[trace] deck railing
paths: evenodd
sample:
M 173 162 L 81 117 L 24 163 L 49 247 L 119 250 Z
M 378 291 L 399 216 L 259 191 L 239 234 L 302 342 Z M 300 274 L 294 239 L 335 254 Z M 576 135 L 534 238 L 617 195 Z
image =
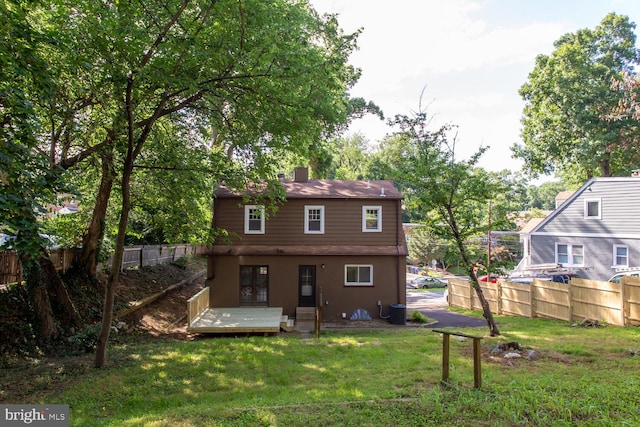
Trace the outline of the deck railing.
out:
M 209 300 L 210 294 L 209 287 L 205 287 L 199 292 L 188 300 L 188 314 L 187 325 L 191 325 L 194 319 L 198 317 L 201 313 L 209 307 Z

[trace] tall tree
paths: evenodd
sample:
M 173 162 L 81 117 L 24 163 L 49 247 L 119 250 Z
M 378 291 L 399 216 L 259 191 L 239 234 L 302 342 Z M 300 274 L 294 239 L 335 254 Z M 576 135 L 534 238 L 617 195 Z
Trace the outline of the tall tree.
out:
M 239 185 L 274 175 L 273 160 L 281 151 L 307 152 L 315 142 L 346 126 L 348 115 L 372 109 L 372 105 L 350 101 L 347 91 L 359 77 L 359 71 L 348 64 L 348 57 L 355 48 L 358 34 L 343 34 L 334 15 L 320 16 L 304 0 L 183 0 L 176 2 L 126 0 L 115 2 L 41 0 L 27 9 L 21 1 L 8 2 L 11 21 L 3 29 L 3 61 L 24 55 L 0 71 L 20 78 L 6 81 L 15 94 L 28 93 L 27 97 L 17 98 L 12 113 L 23 114 L 20 122 L 3 116 L 3 140 L 15 140 L 16 129 L 22 131 L 29 142 L 15 143 L 12 156 L 0 156 L 10 164 L 42 164 L 43 176 L 33 175 L 35 181 L 45 183 L 40 187 L 15 181 L 13 172 L 2 170 L 3 190 L 7 190 L 7 211 L 20 200 L 26 202 L 23 211 L 33 213 L 38 199 L 30 194 L 54 194 L 71 174 L 83 172 L 78 166 L 91 167 L 102 177 L 93 208 L 93 217 L 83 247 L 90 251 L 83 256 L 87 270 L 94 269 L 99 240 L 103 230 L 113 186 L 118 189 L 120 202 L 114 266 L 120 264 L 131 205 L 132 187 L 141 179 L 149 160 L 177 170 L 181 161 L 178 154 L 168 159 L 178 146 L 194 153 L 208 150 L 214 154 L 199 164 L 209 182 Z M 115 286 L 119 279 L 118 267 L 112 269 L 108 282 L 96 366 L 104 366 Z M 32 32 L 30 23 L 50 37 L 50 44 L 25 42 Z M 181 140 L 171 148 L 170 138 Z M 170 134 L 171 129 L 189 129 Z M 28 56 L 35 52 L 38 62 Z M 41 79 L 32 85 L 31 77 Z M 19 192 L 31 188 L 29 194 Z
M 611 176 L 624 173 L 629 169 L 629 159 L 637 154 L 637 146 L 629 142 L 638 139 L 628 134 L 629 120 L 609 121 L 605 117 L 617 107 L 622 97 L 621 93 L 611 88 L 611 80 L 620 80 L 624 73 L 633 74 L 636 67 L 640 62 L 636 48 L 635 24 L 626 17 L 611 13 L 605 17 L 595 29 L 584 29 L 563 36 L 554 43 L 555 49 L 550 56 L 542 55 L 537 57 L 536 64 L 527 81 L 520 89 L 520 94 L 526 103 L 522 118 L 522 144 L 517 144 L 512 147 L 515 156 L 525 160 L 525 169 L 534 174 L 571 170 L 571 175 L 582 182 L 593 176 Z
M 424 214 L 423 221 L 433 235 L 455 244 L 460 254 L 460 258 L 483 308 L 483 315 L 487 322 L 491 337 L 500 334 L 489 305 L 478 282 L 475 269 L 478 259 L 473 259 L 469 249 L 469 242 L 483 236 L 493 227 L 503 228 L 508 221 L 506 213 L 511 207 L 504 203 L 495 203 L 489 219 L 488 203 L 492 200 L 508 200 L 509 189 L 497 175 L 490 174 L 474 165 L 487 148 L 480 148 L 476 154 L 466 161 L 458 160 L 455 155 L 456 135 L 454 126 L 445 125 L 434 131 L 429 130 L 429 121 L 426 113 L 420 110 L 412 116 L 396 116 L 391 123 L 399 128 L 398 134 L 402 135 L 412 146 L 400 167 L 404 180 L 410 188 L 407 197 L 407 203 L 419 207 Z
M 75 326 L 79 319 L 76 311 L 63 284 L 59 279 L 46 251 L 46 244 L 40 236 L 38 216 L 46 211 L 45 204 L 54 201 L 57 192 L 62 190 L 60 179 L 63 168 L 53 162 L 47 152 L 40 150 L 38 137 L 43 131 L 43 124 L 38 114 L 38 103 L 52 102 L 56 97 L 56 77 L 47 65 L 46 57 L 42 52 L 55 43 L 51 35 L 32 24 L 28 16 L 37 5 L 19 1 L 8 1 L 0 4 L 0 138 L 2 145 L 0 160 L 0 231 L 16 237 L 11 244 L 18 254 L 31 303 L 35 313 L 38 334 L 46 342 L 59 335 L 56 316 L 69 326 Z
M 75 26 L 85 28 L 89 45 L 99 47 L 97 61 L 105 57 L 120 65 L 111 77 L 110 98 L 119 101 L 112 110 L 104 135 L 113 139 L 120 164 L 118 168 L 121 202 L 113 263 L 116 267 L 121 263 L 131 204 L 131 190 L 135 168 L 145 151 L 146 143 L 159 133 L 161 125 L 180 120 L 208 125 L 216 131 L 214 144 L 224 146 L 226 152 L 246 169 L 271 174 L 270 159 L 274 150 L 302 150 L 337 124 L 345 123 L 348 103 L 347 91 L 359 74 L 347 64 L 348 56 L 355 47 L 355 35 L 343 35 L 334 16 L 320 17 L 304 2 L 247 0 L 203 1 L 184 1 L 169 5 L 159 1 L 144 2 L 144 6 L 118 3 L 110 7 L 92 2 L 72 6 L 75 10 L 83 7 L 93 12 L 87 20 L 84 14 L 64 12 L 78 18 Z M 119 280 L 118 267 L 110 271 L 106 288 L 102 326 L 98 341 L 95 366 L 104 366 L 112 316 L 114 289 Z M 108 38 L 108 52 L 99 44 L 106 34 Z

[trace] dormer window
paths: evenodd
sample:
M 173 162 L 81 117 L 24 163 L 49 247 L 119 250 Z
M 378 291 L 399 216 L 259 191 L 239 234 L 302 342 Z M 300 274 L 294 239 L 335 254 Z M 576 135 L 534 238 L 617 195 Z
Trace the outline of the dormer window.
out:
M 601 219 L 601 199 L 587 199 L 584 203 L 584 219 Z
M 382 232 L 382 206 L 362 206 L 362 232 Z
M 265 212 L 263 206 L 253 205 L 245 205 L 245 234 L 265 234 Z

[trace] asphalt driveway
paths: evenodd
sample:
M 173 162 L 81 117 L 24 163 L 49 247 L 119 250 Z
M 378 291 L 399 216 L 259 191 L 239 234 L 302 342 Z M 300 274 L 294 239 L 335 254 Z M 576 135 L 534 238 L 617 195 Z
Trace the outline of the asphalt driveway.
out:
M 408 288 L 406 293 L 407 297 L 407 313 L 417 310 L 432 319 L 438 322 L 427 327 L 432 328 L 444 328 L 449 327 L 453 328 L 476 327 L 486 326 L 487 324 L 483 318 L 477 318 L 449 311 L 447 308 L 448 305 L 444 298 L 444 291 L 413 291 Z

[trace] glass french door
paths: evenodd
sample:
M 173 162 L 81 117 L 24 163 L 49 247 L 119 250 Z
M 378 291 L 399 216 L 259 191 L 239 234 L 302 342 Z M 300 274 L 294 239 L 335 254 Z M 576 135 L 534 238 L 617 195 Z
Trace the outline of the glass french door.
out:
M 244 265 L 240 267 L 240 304 L 250 306 L 264 306 L 268 305 L 268 285 L 269 281 L 268 266 L 256 266 Z

